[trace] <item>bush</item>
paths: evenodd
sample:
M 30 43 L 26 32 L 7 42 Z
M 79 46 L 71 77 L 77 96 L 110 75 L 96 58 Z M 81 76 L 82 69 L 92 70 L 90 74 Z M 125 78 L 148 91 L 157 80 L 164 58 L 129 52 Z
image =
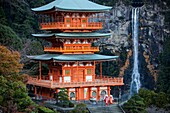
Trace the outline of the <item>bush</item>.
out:
M 69 107 L 74 107 L 74 104 L 71 102 L 69 102 Z
M 123 105 L 123 107 L 126 112 L 127 113 L 140 113 L 138 112 L 143 113 L 147 113 L 146 109 L 145 111 L 146 107 L 144 101 L 145 100 L 138 95 L 134 95 L 129 101 L 128 99 L 128 102 Z
M 41 106 L 38 108 L 38 112 L 41 113 L 56 113 L 54 111 L 45 107 Z
M 82 103 L 81 103 L 77 105 L 73 111 L 73 113 L 89 113 L 89 112 L 86 107 L 86 104 Z

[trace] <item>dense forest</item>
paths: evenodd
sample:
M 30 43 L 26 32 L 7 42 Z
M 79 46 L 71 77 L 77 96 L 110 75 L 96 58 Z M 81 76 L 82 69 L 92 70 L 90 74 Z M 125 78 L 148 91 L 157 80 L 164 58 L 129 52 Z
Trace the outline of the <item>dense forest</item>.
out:
M 47 109 L 39 106 L 32 102 L 28 94 L 25 84 L 27 80 L 25 79 L 28 74 L 37 74 L 38 69 L 37 62 L 30 62 L 26 57 L 26 55 L 34 55 L 43 53 L 43 45 L 48 43 L 39 39 L 33 38 L 30 34 L 36 33 L 40 33 L 38 22 L 36 15 L 31 11 L 31 8 L 43 5 L 54 0 L 15 0 L 15 2 L 12 0 L 0 0 L 0 109 L 8 113 L 15 113 L 19 111 L 33 111 L 38 112 L 38 109 Z M 163 43 L 163 52 L 159 54 L 159 66 L 158 77 L 155 86 L 152 90 L 141 89 L 138 96 L 137 94 L 125 104 L 124 108 L 130 113 L 137 113 L 142 110 L 146 113 L 145 109 L 151 106 L 154 106 L 168 110 L 170 109 L 168 105 L 170 104 L 170 59 L 170 36 L 167 35 Z M 118 62 L 108 64 L 104 64 L 103 67 L 111 66 L 102 73 L 107 73 L 111 71 L 112 75 L 118 75 L 121 65 L 117 64 L 124 64 L 126 59 L 126 54 L 121 54 L 125 51 L 121 50 L 120 53 L 120 58 Z M 169 9 L 170 5 L 170 0 L 151 0 L 147 1 L 145 0 L 147 4 L 151 3 L 160 4 L 166 4 L 162 5 L 165 9 Z M 113 6 L 116 4 L 117 0 L 91 0 L 91 1 L 106 5 Z M 165 21 L 169 26 L 170 20 L 170 11 L 161 13 L 165 16 Z M 131 0 L 122 0 L 126 5 L 130 5 Z M 44 72 L 45 74 L 48 67 L 43 66 Z M 130 107 L 131 111 L 128 111 Z M 108 54 L 107 52 L 103 54 Z

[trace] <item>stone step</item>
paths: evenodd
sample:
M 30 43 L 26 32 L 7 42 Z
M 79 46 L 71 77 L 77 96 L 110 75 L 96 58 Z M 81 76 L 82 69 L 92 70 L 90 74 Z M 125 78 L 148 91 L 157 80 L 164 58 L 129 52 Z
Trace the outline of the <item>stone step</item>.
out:
M 123 113 L 121 109 L 116 105 L 114 106 L 107 106 L 99 107 L 95 106 L 97 107 L 92 107 L 88 108 L 91 112 L 92 113 Z

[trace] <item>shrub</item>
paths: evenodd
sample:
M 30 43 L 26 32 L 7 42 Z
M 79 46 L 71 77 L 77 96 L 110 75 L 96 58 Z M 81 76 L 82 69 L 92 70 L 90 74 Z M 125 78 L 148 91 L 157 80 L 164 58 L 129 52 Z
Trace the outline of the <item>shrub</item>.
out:
M 71 102 L 69 102 L 69 107 L 74 107 L 74 104 Z
M 54 111 L 45 107 L 41 106 L 38 108 L 38 112 L 41 113 L 56 113 Z

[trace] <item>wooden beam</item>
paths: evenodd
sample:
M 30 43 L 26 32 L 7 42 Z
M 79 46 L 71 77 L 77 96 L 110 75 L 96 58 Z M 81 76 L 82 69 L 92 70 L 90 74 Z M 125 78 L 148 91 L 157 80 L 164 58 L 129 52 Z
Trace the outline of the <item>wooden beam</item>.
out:
M 39 78 L 41 81 L 42 77 L 41 78 L 42 75 L 42 71 L 41 73 L 42 69 L 42 64 L 40 60 L 39 63 Z
M 36 86 L 34 86 L 34 91 L 35 97 L 37 100 L 37 90 Z
M 77 68 L 76 72 L 77 70 L 76 75 L 76 79 L 77 77 L 79 82 L 78 73 L 78 66 L 79 64 L 77 60 L 76 64 L 77 62 Z
M 100 79 L 102 79 L 102 62 L 100 62 Z
M 62 83 L 64 83 L 64 76 L 65 72 L 64 74 L 65 71 L 62 65 Z
M 97 91 L 96 96 L 97 100 L 100 100 L 100 87 L 97 87 Z
M 107 88 L 108 96 L 110 96 L 110 90 L 111 90 L 109 85 Z
M 93 66 L 94 64 L 93 69 L 93 73 L 94 79 L 92 80 L 95 80 L 95 76 L 96 78 L 95 73 L 95 68 L 96 62 L 94 60 L 94 62 Z M 93 78 L 93 77 L 92 76 L 92 78 Z

